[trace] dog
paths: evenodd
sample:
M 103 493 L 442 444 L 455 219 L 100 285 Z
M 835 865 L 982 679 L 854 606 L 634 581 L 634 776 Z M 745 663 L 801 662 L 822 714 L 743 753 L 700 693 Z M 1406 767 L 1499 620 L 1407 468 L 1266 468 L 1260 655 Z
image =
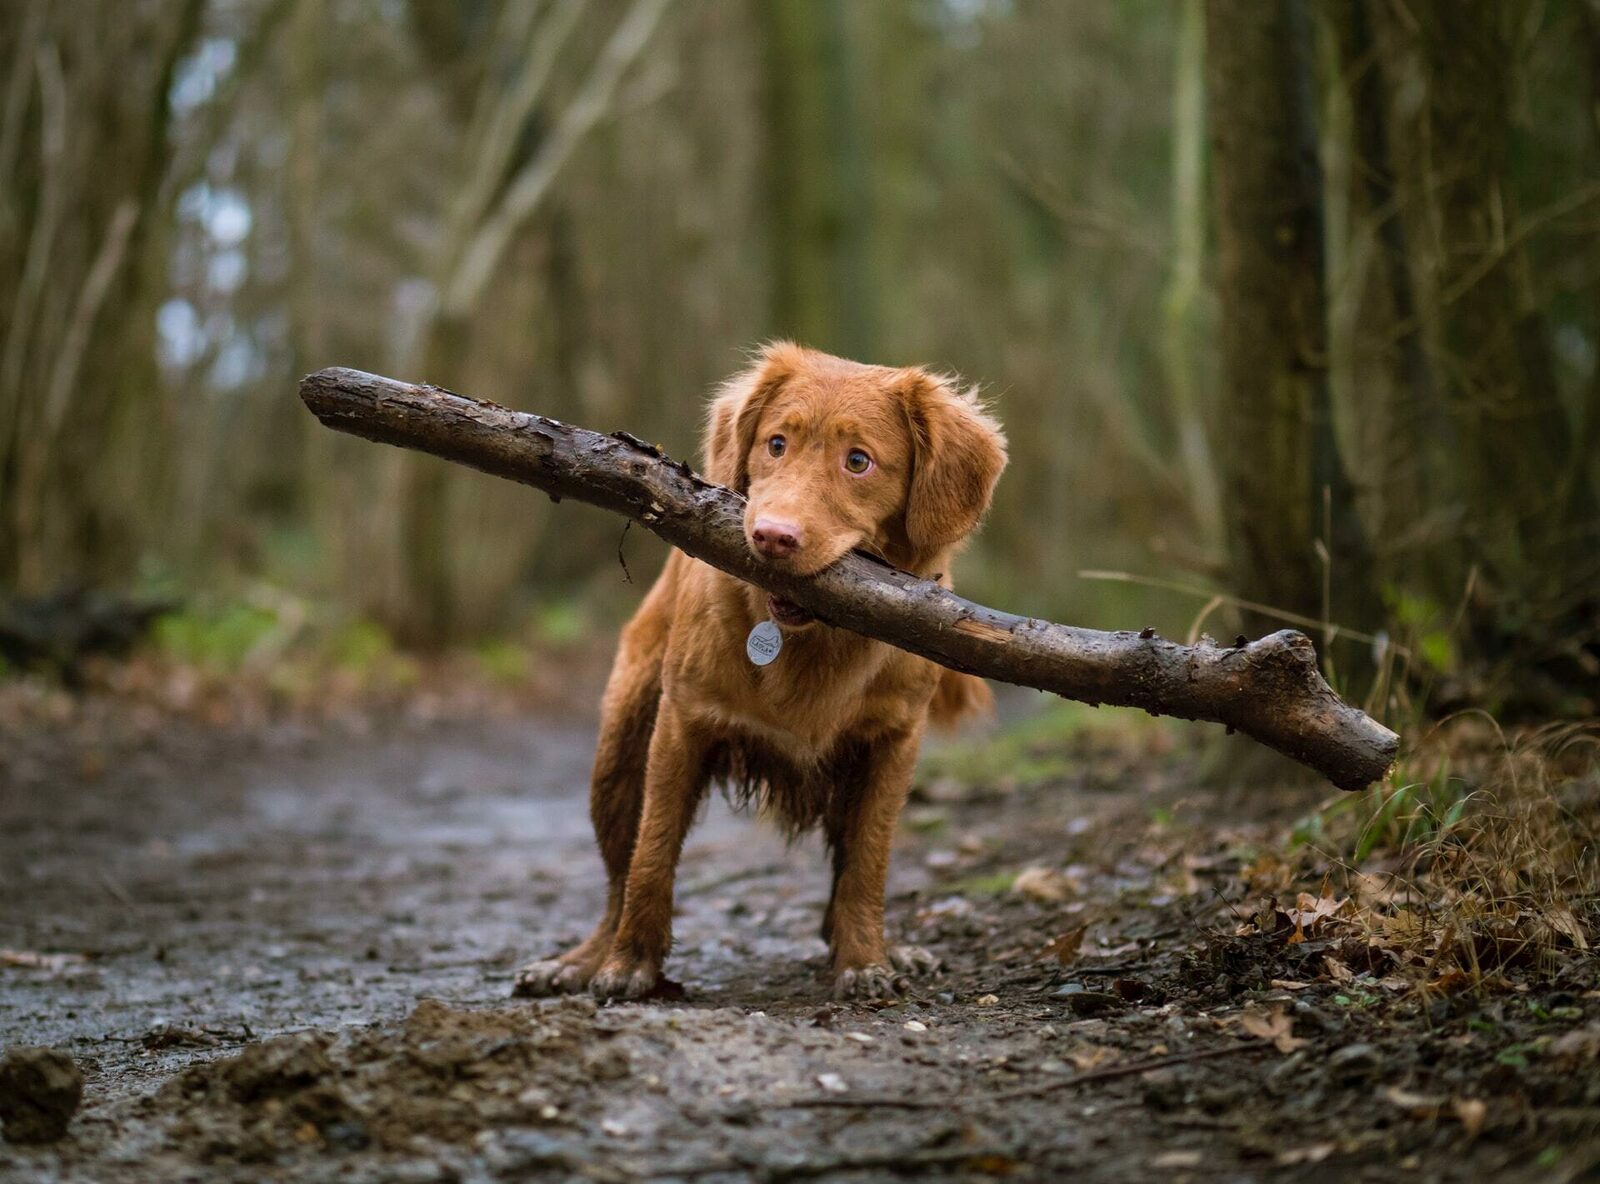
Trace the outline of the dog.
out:
M 910 973 L 937 969 L 936 959 L 914 947 L 887 947 L 883 914 L 890 848 L 927 723 L 946 725 L 993 705 L 985 683 L 874 640 L 818 622 L 800 608 L 676 551 L 624 630 L 602 701 L 600 732 L 591 785 L 591 817 L 610 884 L 605 912 L 592 934 L 573 949 L 518 971 L 515 993 L 526 996 L 587 991 L 599 998 L 636 999 L 657 991 L 671 942 L 674 879 L 681 848 L 709 784 L 721 782 L 738 803 L 755 801 L 793 835 L 820 826 L 832 857 L 832 892 L 822 923 L 837 998 L 889 998 L 908 990 Z M 706 476 L 747 497 L 743 533 L 759 560 L 792 573 L 812 575 L 856 548 L 948 586 L 951 556 L 982 521 L 1007 458 L 1003 430 L 972 393 L 927 370 L 859 364 L 783 341 L 766 346 L 750 368 L 726 382 L 713 397 L 702 450 Z M 775 658 L 760 666 L 745 648 L 757 625 L 782 643 Z

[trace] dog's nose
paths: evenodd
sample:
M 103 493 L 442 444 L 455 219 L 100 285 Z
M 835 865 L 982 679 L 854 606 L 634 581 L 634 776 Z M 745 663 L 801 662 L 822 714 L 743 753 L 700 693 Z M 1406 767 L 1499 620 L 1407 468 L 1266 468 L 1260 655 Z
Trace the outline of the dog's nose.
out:
M 800 547 L 800 528 L 794 524 L 768 518 L 758 518 L 751 532 L 751 537 L 755 547 L 762 555 L 773 558 L 790 555 Z

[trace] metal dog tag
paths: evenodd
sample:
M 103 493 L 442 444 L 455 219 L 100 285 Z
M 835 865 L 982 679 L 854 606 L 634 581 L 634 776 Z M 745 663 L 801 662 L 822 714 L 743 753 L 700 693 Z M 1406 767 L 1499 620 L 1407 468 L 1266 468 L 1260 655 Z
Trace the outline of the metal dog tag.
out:
M 747 637 L 746 648 L 748 659 L 758 667 L 764 667 L 776 659 L 783 645 L 782 632 L 772 620 L 764 620 L 755 625 Z

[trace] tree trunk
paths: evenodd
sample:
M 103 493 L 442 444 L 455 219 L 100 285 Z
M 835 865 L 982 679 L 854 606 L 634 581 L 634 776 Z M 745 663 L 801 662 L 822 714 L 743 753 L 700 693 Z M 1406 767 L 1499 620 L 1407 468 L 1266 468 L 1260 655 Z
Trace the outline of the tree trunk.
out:
M 1411 589 L 1440 604 L 1459 597 L 1466 564 L 1461 550 L 1440 537 L 1450 509 L 1450 427 L 1418 329 L 1405 223 L 1400 214 L 1381 71 L 1364 0 L 1330 0 L 1320 6 L 1332 51 L 1328 108 L 1330 291 L 1330 376 L 1336 406 L 1345 413 L 1349 461 L 1363 523 L 1378 545 L 1374 571 L 1382 586 Z
M 331 368 L 306 377 L 301 383 L 301 397 L 325 425 L 369 439 L 409 447 L 626 515 L 693 557 L 803 606 L 821 620 L 897 646 L 952 668 L 1049 691 L 1088 703 L 1138 707 L 1153 713 L 1223 723 L 1319 771 L 1343 789 L 1358 789 L 1385 775 L 1397 752 L 1398 736 L 1337 698 L 1319 674 L 1313 645 L 1304 635 L 1285 630 L 1253 643 L 1184 647 L 1156 637 L 1153 631 L 1106 633 L 1013 616 L 966 601 L 932 580 L 896 570 L 864 554 L 852 553 L 813 577 L 796 576 L 762 563 L 747 546 L 743 529 L 744 499 L 626 434 L 604 436 L 549 419 L 352 370 Z
M 57 4 L 35 0 L 0 25 L 0 57 L 9 71 L 0 109 L 0 581 L 34 593 L 67 583 L 93 583 L 131 562 L 139 550 L 135 505 L 107 474 L 128 475 L 117 468 L 160 432 L 161 418 L 149 412 L 156 387 L 149 327 L 153 314 L 136 285 L 155 202 L 168 158 L 168 97 L 174 65 L 199 28 L 200 1 Z M 154 477 L 154 467 L 134 464 L 134 476 Z
M 1208 117 L 1213 157 L 1213 204 L 1217 232 L 1223 390 L 1211 419 L 1226 547 L 1237 595 L 1360 630 L 1377 624 L 1369 555 L 1335 439 L 1329 403 L 1321 196 L 1312 95 L 1309 33 L 1301 0 L 1214 0 L 1206 6 Z M 1363 652 L 1352 648 L 1340 668 L 1359 664 Z
M 1444 409 L 1452 491 L 1464 515 L 1454 542 L 1462 560 L 1454 576 L 1458 595 L 1478 572 L 1466 618 L 1468 655 L 1478 667 L 1500 664 L 1498 692 L 1515 696 L 1539 653 L 1570 643 L 1576 629 L 1595 636 L 1591 590 L 1595 572 L 1581 557 L 1595 553 L 1597 524 L 1592 486 L 1560 480 L 1585 460 L 1574 453 L 1574 425 L 1559 396 L 1544 325 L 1535 302 L 1511 177 L 1512 127 L 1525 20 L 1516 5 L 1462 4 L 1452 0 L 1412 0 L 1405 7 L 1373 2 L 1366 8 L 1378 49 L 1397 198 L 1417 300 L 1415 319 L 1398 330 L 1418 333 Z
M 875 343 L 869 170 L 855 88 L 853 42 L 847 31 L 847 0 L 764 0 L 761 6 L 767 36 L 768 140 L 775 332 L 820 349 L 863 360 L 871 359 Z
M 1200 362 L 1205 346 L 1200 339 L 1199 314 L 1205 251 L 1206 206 L 1204 192 L 1205 101 L 1204 71 L 1205 55 L 1204 0 L 1183 0 L 1176 54 L 1172 118 L 1173 125 L 1171 226 L 1172 234 L 1172 268 L 1163 300 L 1164 326 L 1162 356 L 1176 426 L 1178 458 L 1182 466 L 1185 488 L 1203 539 L 1214 539 L 1218 530 L 1217 495 L 1201 409 Z

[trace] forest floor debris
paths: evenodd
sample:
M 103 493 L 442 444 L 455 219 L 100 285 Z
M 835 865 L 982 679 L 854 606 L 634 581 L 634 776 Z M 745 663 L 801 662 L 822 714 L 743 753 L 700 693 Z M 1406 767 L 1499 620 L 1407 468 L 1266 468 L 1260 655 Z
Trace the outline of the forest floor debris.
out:
M 1182 733 L 1163 726 L 1059 727 L 934 754 L 901 833 L 891 885 L 890 930 L 938 952 L 947 969 L 889 1007 L 830 1003 L 818 929 L 826 867 L 814 842 L 793 847 L 718 805 L 689 839 L 671 971 L 688 992 L 681 1002 L 597 1007 L 588 1000 L 510 1001 L 514 966 L 580 936 L 603 890 L 583 794 L 593 732 L 581 709 L 483 712 L 470 695 L 457 713 L 371 710 L 362 718 L 243 713 L 221 724 L 162 710 L 147 730 L 105 702 L 51 703 L 55 723 L 0 756 L 0 938 L 13 956 L 0 963 L 0 1042 L 62 1049 L 85 1071 L 84 1106 L 64 1139 L 45 1146 L 0 1142 L 0 1180 L 146 1181 L 153 1172 L 243 1180 L 745 1179 L 992 1178 L 1257 1178 L 1578 1179 L 1600 1163 L 1600 978 L 1593 954 L 1597 905 L 1583 853 L 1555 850 L 1594 818 L 1600 778 L 1581 749 L 1486 747 L 1472 809 L 1418 814 L 1419 790 L 1384 818 L 1395 785 L 1361 814 L 1317 787 L 1217 794 L 1200 786 Z M 1488 803 L 1509 759 L 1542 796 Z M 1353 860 L 1373 824 L 1387 833 Z

